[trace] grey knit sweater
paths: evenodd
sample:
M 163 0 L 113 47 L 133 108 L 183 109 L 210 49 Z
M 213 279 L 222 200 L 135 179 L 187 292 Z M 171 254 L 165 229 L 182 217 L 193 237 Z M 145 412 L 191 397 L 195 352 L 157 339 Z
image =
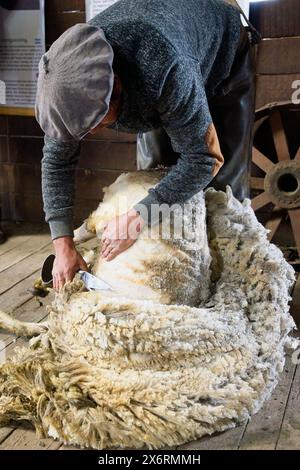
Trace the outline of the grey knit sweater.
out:
M 170 205 L 186 201 L 210 183 L 214 175 L 216 157 L 209 144 L 212 122 L 207 101 L 209 97 L 218 93 L 218 87 L 229 75 L 239 41 L 241 24 L 239 11 L 222 0 L 121 0 L 94 18 L 88 23 L 102 28 L 114 51 L 114 70 L 119 76 L 123 85 L 124 97 L 120 115 L 115 125 L 119 130 L 132 133 L 145 132 L 162 126 L 170 137 L 173 149 L 181 155 L 177 163 L 141 203 L 148 208 L 153 204 L 166 203 Z M 80 155 L 80 142 L 60 142 L 45 135 L 42 164 L 42 185 L 45 217 L 50 226 L 52 239 L 67 235 L 73 236 L 73 214 L 75 169 Z

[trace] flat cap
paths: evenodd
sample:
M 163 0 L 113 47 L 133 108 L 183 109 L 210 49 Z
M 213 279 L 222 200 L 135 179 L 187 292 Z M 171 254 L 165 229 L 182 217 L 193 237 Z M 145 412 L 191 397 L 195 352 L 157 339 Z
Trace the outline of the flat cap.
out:
M 36 119 L 47 136 L 63 141 L 80 140 L 94 127 L 100 123 L 108 112 L 114 81 L 114 76 L 112 66 L 114 56 L 112 47 L 106 39 L 103 30 L 94 26 L 85 23 L 75 25 L 67 30 L 55 41 L 47 52 L 42 57 L 39 64 L 39 71 L 35 109 Z

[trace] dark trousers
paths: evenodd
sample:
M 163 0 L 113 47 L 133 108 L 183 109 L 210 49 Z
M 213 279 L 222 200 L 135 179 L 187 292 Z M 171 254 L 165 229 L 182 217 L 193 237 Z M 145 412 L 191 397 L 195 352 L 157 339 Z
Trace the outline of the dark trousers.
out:
M 217 93 L 212 99 L 208 100 L 211 116 L 216 129 L 224 159 L 224 164 L 210 185 L 219 190 L 225 190 L 227 185 L 231 186 L 234 195 L 240 200 L 250 196 L 249 188 L 253 130 L 255 103 L 255 50 L 250 44 L 246 30 L 242 28 L 240 41 L 230 75 L 220 86 Z M 175 165 L 180 155 L 173 151 L 170 139 L 165 130 L 162 128 L 138 135 L 137 169 L 155 168 L 161 165 L 167 167 Z

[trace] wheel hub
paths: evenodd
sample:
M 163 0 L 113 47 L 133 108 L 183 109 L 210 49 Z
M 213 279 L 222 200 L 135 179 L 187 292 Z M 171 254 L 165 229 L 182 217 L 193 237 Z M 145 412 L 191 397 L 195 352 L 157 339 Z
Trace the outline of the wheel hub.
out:
M 264 182 L 264 189 L 269 195 L 272 202 L 278 207 L 288 209 L 292 209 L 300 207 L 300 160 L 287 160 L 274 164 L 273 168 L 266 175 Z

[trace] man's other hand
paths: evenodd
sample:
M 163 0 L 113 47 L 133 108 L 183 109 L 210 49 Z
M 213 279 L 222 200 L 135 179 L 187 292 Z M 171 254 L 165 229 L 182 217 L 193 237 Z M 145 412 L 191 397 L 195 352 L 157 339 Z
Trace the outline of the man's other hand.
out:
M 129 212 L 117 217 L 111 221 L 104 227 L 104 231 L 102 237 L 102 249 L 101 253 L 105 261 L 110 261 L 126 250 L 135 243 L 145 223 L 144 221 L 138 212 L 134 210 L 130 210 Z
M 87 271 L 88 269 L 87 265 L 83 258 L 77 251 L 74 244 L 72 237 L 61 237 L 53 240 L 53 244 L 55 249 L 55 254 L 56 254 L 53 268 L 52 272 L 53 278 L 53 286 L 56 291 L 61 290 L 65 283 L 69 281 L 72 281 L 76 273 L 79 269 Z

